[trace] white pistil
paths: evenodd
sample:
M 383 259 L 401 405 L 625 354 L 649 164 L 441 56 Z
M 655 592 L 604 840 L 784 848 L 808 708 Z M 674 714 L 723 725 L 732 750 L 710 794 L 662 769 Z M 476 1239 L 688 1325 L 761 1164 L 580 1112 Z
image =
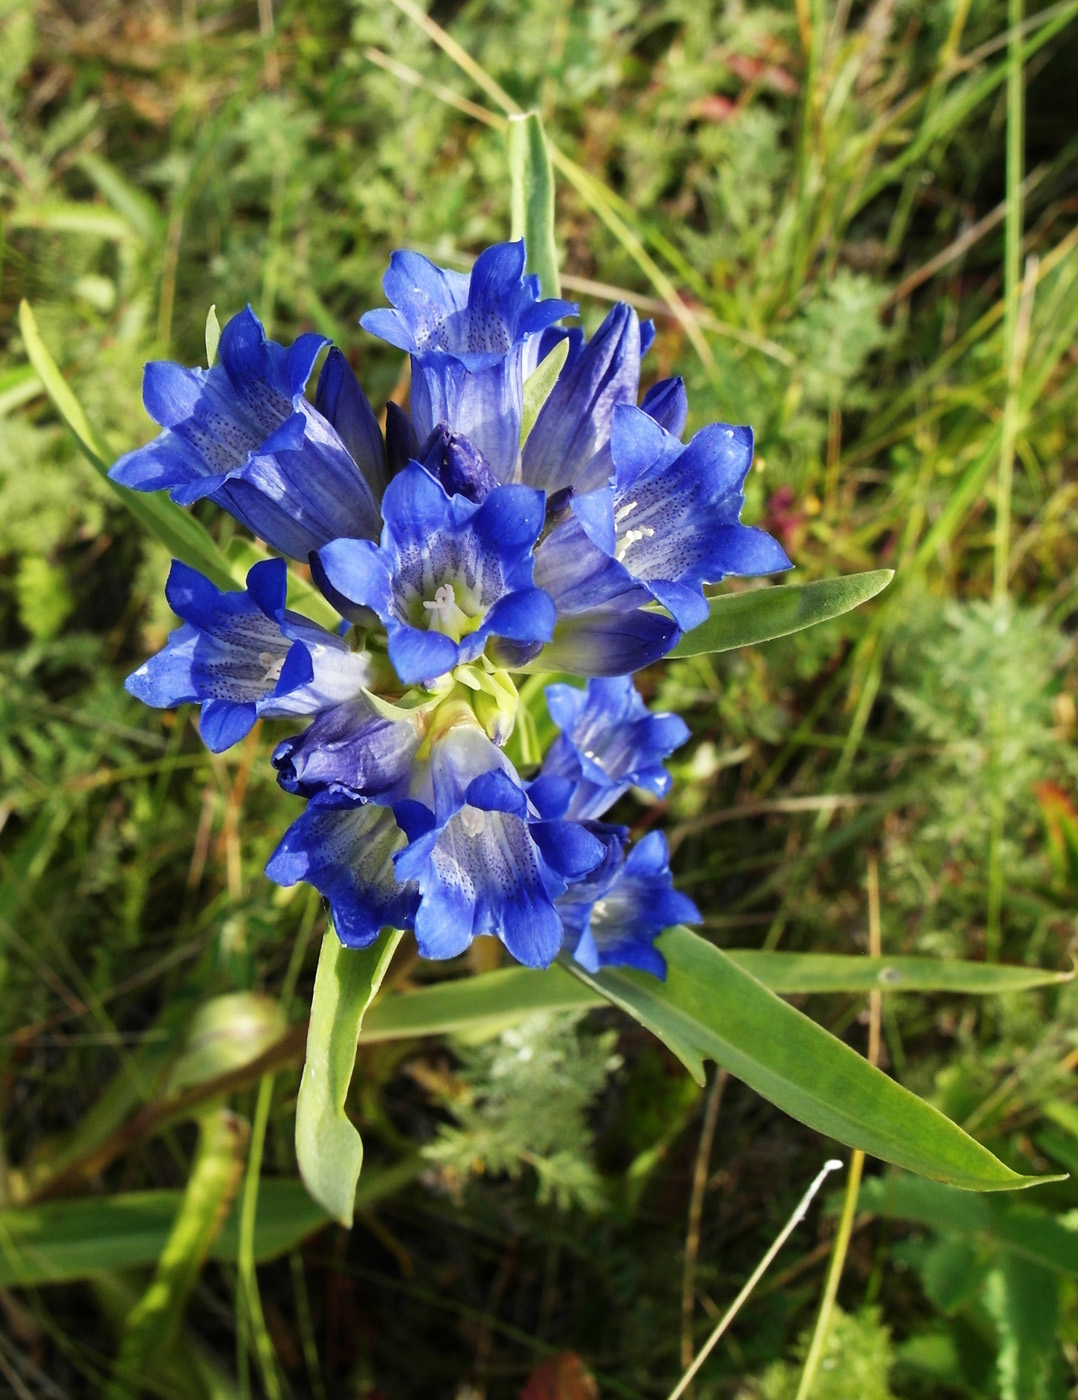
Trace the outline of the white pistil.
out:
M 458 641 L 470 628 L 468 615 L 458 604 L 453 584 L 443 584 L 436 589 L 433 600 L 423 602 L 423 607 L 429 615 L 428 626 L 430 630 L 437 631 Z
M 264 651 L 259 653 L 259 664 L 266 668 L 263 677 L 263 683 L 276 683 L 280 679 L 284 658 L 275 656 L 271 653 Z
M 423 607 L 435 615 L 434 620 L 444 625 L 449 622 L 453 610 L 456 606 L 455 593 L 452 585 L 447 584 L 437 587 L 433 601 L 424 601 Z
M 461 824 L 466 835 L 472 838 L 479 836 L 486 828 L 487 816 L 486 812 L 467 803 L 461 808 L 460 816 Z

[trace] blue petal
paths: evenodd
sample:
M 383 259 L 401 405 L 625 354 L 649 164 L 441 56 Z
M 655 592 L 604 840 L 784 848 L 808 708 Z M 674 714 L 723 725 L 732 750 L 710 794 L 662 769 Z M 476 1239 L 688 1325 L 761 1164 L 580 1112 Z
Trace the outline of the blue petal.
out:
M 567 363 L 537 419 L 523 449 L 522 480 L 552 492 L 572 484 L 580 492 L 604 485 L 612 469 L 608 454 L 595 458 L 609 443 L 614 406 L 623 403 L 635 403 L 639 382 L 641 334 L 636 312 L 623 302 L 613 308 L 599 329 L 572 363 Z
M 494 604 L 484 622 L 483 632 L 517 642 L 549 642 L 553 636 L 556 619 L 555 606 L 547 593 L 537 588 L 528 588 L 507 595 Z
M 481 774 L 470 782 L 465 791 L 465 803 L 490 811 L 508 812 L 519 817 L 527 817 L 527 798 L 522 788 L 505 770 L 497 768 Z
M 149 658 L 125 680 L 125 689 L 144 703 L 155 708 L 170 708 L 182 703 L 198 701 L 201 697 L 192 675 L 192 656 L 200 634 L 196 628 L 185 625 L 171 634 L 167 646 L 160 652 Z
M 568 881 L 577 880 L 592 871 L 604 857 L 606 848 L 600 840 L 577 821 L 553 820 L 531 823 L 531 834 L 548 864 Z
M 324 545 L 311 559 L 312 571 L 320 587 L 330 598 L 337 594 L 349 603 L 369 607 L 381 616 L 388 613 L 392 602 L 391 577 L 386 558 L 372 541 L 341 538 Z
M 391 400 L 386 405 L 386 424 L 385 428 L 386 452 L 388 477 L 392 479 L 410 460 L 418 459 L 420 455 L 420 447 L 416 431 L 408 414 Z
M 389 655 L 398 676 L 405 685 L 422 684 L 432 682 L 451 671 L 458 663 L 461 648 L 449 637 L 436 632 L 424 631 L 405 625 L 398 625 L 389 637 Z
M 388 803 L 406 795 L 413 762 L 423 734 L 422 718 L 415 714 L 401 720 L 388 719 L 374 710 L 369 701 L 359 698 L 323 711 L 303 734 L 281 742 L 271 755 L 281 788 L 308 798 L 329 791 L 339 798 L 350 798 L 349 806 L 360 796 Z
M 392 254 L 389 267 L 383 278 L 383 290 L 396 310 L 372 310 L 361 317 L 360 324 L 366 330 L 402 350 L 420 352 L 436 348 L 449 349 L 444 321 L 467 305 L 470 276 L 436 267 L 430 260 L 413 251 L 399 251 Z
M 683 631 L 688 631 L 698 626 L 706 620 L 709 614 L 709 606 L 698 586 L 694 588 L 688 585 L 649 577 L 648 586 L 655 597 L 673 616 Z
M 199 724 L 201 737 L 211 752 L 220 753 L 247 736 L 253 726 L 257 717 L 255 706 L 249 703 L 236 703 L 225 700 L 210 700 L 202 708 Z
M 553 671 L 560 670 L 583 677 L 628 675 L 645 668 L 664 656 L 679 640 L 681 633 L 675 622 L 661 614 L 635 609 L 598 608 L 559 619 L 552 642 L 542 652 L 543 669 Z
M 716 528 L 712 558 L 722 564 L 722 573 L 737 576 L 757 576 L 790 569 L 794 566 L 777 540 L 758 528 L 736 524 Z
M 416 904 L 416 889 L 397 880 L 392 859 L 406 841 L 390 810 L 372 803 L 345 809 L 312 805 L 291 825 L 265 869 L 268 876 L 281 885 L 292 885 L 303 879 L 316 887 L 330 902 L 335 930 L 345 946 L 362 947 L 372 943 L 383 926 L 410 927 Z
M 382 497 L 387 481 L 386 451 L 382 433 L 369 402 L 347 360 L 340 350 L 334 347 L 329 353 L 319 378 L 315 406 L 337 433 L 377 499 Z
M 683 378 L 677 377 L 657 382 L 649 389 L 641 401 L 640 408 L 667 432 L 680 440 L 684 432 L 688 416 L 688 401 Z
M 600 549 L 609 555 L 614 556 L 617 542 L 614 515 L 614 493 L 611 487 L 603 487 L 581 495 L 574 495 L 571 504 L 571 510 L 590 540 Z
M 470 368 L 461 359 L 435 350 L 413 360 L 410 402 L 411 413 L 418 435 L 423 439 L 442 422 L 450 423 L 454 431 L 468 438 L 481 450 L 499 482 L 512 478 L 518 457 L 523 400 L 523 376 L 519 346 L 491 364 Z
M 544 759 L 541 774 L 573 781 L 574 791 L 566 814 L 577 821 L 598 819 L 631 786 L 642 787 L 662 797 L 669 790 L 670 777 L 663 766 L 664 760 L 689 737 L 689 729 L 676 714 L 650 714 L 629 677 L 590 680 L 584 691 L 561 683 L 547 687 L 545 694 L 549 713 L 561 732 Z
M 435 428 L 417 456 L 426 470 L 441 484 L 447 495 L 461 494 L 474 502 L 481 502 L 499 482 L 484 456 L 474 444 L 460 434 L 451 432 L 447 424 L 441 423 Z

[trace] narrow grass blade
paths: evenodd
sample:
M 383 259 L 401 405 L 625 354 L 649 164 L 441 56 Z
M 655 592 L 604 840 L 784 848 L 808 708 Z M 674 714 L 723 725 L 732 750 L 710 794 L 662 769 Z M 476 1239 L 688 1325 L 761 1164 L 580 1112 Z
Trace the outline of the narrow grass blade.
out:
M 969 1190 L 1009 1190 L 1036 1184 L 1039 1179 L 1014 1172 L 940 1112 L 887 1077 L 850 1048 L 783 1001 L 716 948 L 683 927 L 666 933 L 661 945 L 668 964 L 667 982 L 626 970 L 607 970 L 593 977 L 575 968 L 575 974 L 654 1032 L 703 1083 L 703 1058 L 714 1060 L 786 1112 L 821 1133 L 888 1162 Z
M 555 207 L 553 170 L 541 120 L 537 112 L 524 115 L 511 115 L 508 122 L 507 140 L 511 190 L 511 222 L 513 239 L 524 237 L 527 251 L 527 270 L 538 275 L 543 297 L 556 297 L 560 295 L 559 265 L 555 237 Z
M 220 588 L 231 589 L 242 586 L 210 535 L 194 517 L 161 496 L 134 493 L 110 482 L 120 499 L 141 525 L 165 544 L 173 556 L 199 570 Z M 108 481 L 109 451 L 101 443 L 88 421 L 83 410 L 41 337 L 30 305 L 25 300 L 20 303 L 19 321 L 28 356 L 57 412 L 74 435 L 85 456 L 104 479 Z
M 790 953 L 752 950 L 729 950 L 726 956 L 773 991 L 782 994 L 873 991 L 946 992 L 978 995 L 1001 994 L 1069 982 L 1076 974 L 1036 968 L 923 957 L 874 958 L 860 955 Z
M 796 632 L 846 613 L 881 592 L 893 578 L 892 570 L 878 570 L 800 585 L 783 585 L 753 589 L 742 593 L 723 595 L 710 600 L 710 617 L 684 637 L 669 655 L 679 657 L 719 652 L 760 643 Z
M 324 936 L 315 983 L 304 1066 L 297 1105 L 296 1126 L 297 1161 L 302 1178 L 312 1196 L 331 1215 L 347 1227 L 352 1223 L 355 1193 L 363 1162 L 363 1140 L 345 1113 L 345 1102 L 353 1071 L 357 1041 L 364 1014 L 379 987 L 402 933 L 386 929 L 367 950 L 345 949 L 331 926 Z
M 225 1218 L 241 1177 L 248 1134 L 246 1124 L 227 1109 L 210 1110 L 199 1122 L 199 1143 L 182 1200 L 148 1288 L 126 1319 L 111 1384 L 106 1394 L 111 1400 L 134 1395 L 140 1388 L 140 1382 L 155 1371 L 157 1359 L 168 1351 L 179 1330 L 186 1302 Z

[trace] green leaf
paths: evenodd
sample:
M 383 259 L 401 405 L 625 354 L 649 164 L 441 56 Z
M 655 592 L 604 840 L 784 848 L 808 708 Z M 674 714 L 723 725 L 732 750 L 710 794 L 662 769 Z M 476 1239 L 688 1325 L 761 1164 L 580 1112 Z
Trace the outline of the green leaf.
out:
M 569 339 L 562 339 L 523 383 L 523 405 L 520 440 L 523 445 L 535 424 L 541 410 L 553 389 L 568 355 Z
M 713 1059 L 780 1108 L 817 1131 L 881 1159 L 970 1190 L 1007 1190 L 1034 1184 L 1040 1179 L 1017 1174 L 933 1107 L 900 1086 L 851 1049 L 783 1001 L 714 946 L 682 927 L 665 933 L 660 946 L 669 966 L 666 982 L 630 970 L 609 969 L 593 977 L 574 966 L 573 973 L 653 1031 L 703 1083 L 705 1056 Z
M 210 535 L 196 519 L 163 497 L 132 492 L 109 481 L 123 503 L 140 524 L 164 543 L 174 557 L 196 568 L 224 590 L 242 586 Z M 74 435 L 85 456 L 107 482 L 109 452 L 101 443 L 85 416 L 84 412 L 42 339 L 29 304 L 25 300 L 20 303 L 19 321 L 28 356 L 57 412 Z
M 331 925 L 324 936 L 316 976 L 296 1118 L 296 1151 L 301 1176 L 314 1199 L 345 1226 L 351 1226 L 356 1188 L 362 1167 L 363 1149 L 361 1137 L 345 1113 L 345 1102 L 354 1067 L 356 1046 L 365 1011 L 378 990 L 402 933 L 386 929 L 368 949 L 345 949 Z
M 158 1190 L 54 1201 L 0 1210 L 0 1287 L 69 1283 L 114 1270 L 154 1265 L 163 1253 L 184 1196 L 179 1190 Z M 261 1264 L 289 1252 L 312 1233 L 329 1223 L 329 1214 L 311 1198 L 299 1179 L 266 1177 L 260 1181 L 254 1241 L 254 1259 Z M 387 1169 L 367 1169 L 354 1197 L 358 1211 L 397 1191 L 418 1175 L 426 1163 L 416 1156 Z M 208 1253 L 211 1258 L 235 1263 L 238 1258 L 240 1225 L 238 1207 L 235 1203 Z
M 367 1014 L 359 1037 L 362 1043 L 447 1033 L 482 1027 L 495 1031 L 514 1024 L 534 1012 L 584 1009 L 605 1004 L 603 996 L 584 986 L 560 966 L 555 965 L 543 972 L 516 967 L 440 983 L 382 999 Z
M 557 963 L 546 971 L 512 968 L 435 984 L 383 999 L 366 1014 L 359 1040 L 366 1042 L 477 1030 L 499 1030 L 539 1011 L 580 1010 L 606 1004 L 600 991 L 585 986 Z M 878 959 L 853 955 L 784 953 L 730 948 L 724 955 L 774 992 L 784 994 L 884 991 L 1002 993 L 1071 980 L 1073 974 L 1029 968 L 915 957 Z
M 799 631 L 850 611 L 882 591 L 893 578 L 893 570 L 878 570 L 803 584 L 761 587 L 734 594 L 725 594 L 711 599 L 709 619 L 688 633 L 669 654 L 672 658 L 719 652 L 763 642 Z
M 960 1235 L 1016 1254 L 1043 1268 L 1070 1276 L 1078 1275 L 1078 1229 L 1070 1228 L 1047 1210 L 1006 1200 L 994 1200 L 933 1182 L 897 1173 L 864 1181 L 859 1194 L 858 1208 L 884 1217 L 917 1224 L 951 1235 Z
M 1069 982 L 1075 973 L 1051 971 L 1038 968 L 925 957 L 870 958 L 866 956 L 835 954 L 809 954 L 728 949 L 728 957 L 775 992 L 782 994 L 880 991 L 947 992 L 981 995 L 999 994 Z
M 537 113 L 510 116 L 508 120 L 508 157 L 511 185 L 511 223 L 513 239 L 525 238 L 528 271 L 538 275 L 543 297 L 557 297 L 560 293 L 560 285 L 554 227 L 555 204 L 553 171 L 541 120 Z
M 1060 1314 L 1060 1291 L 1058 1279 L 1044 1269 L 1013 1253 L 1004 1253 L 998 1269 L 989 1277 L 985 1291 L 986 1306 L 995 1321 L 999 1338 L 997 1369 L 1001 1400 L 1068 1400 L 1069 1388 L 1064 1380 L 1059 1330 Z

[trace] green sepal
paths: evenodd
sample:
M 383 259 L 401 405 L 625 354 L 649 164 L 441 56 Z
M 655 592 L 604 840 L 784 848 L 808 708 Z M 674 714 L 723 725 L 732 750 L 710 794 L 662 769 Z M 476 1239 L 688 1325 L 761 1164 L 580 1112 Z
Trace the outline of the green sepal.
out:
M 569 340 L 564 337 L 546 356 L 524 382 L 520 441 L 522 447 L 535 424 L 541 410 L 551 393 L 568 356 Z

